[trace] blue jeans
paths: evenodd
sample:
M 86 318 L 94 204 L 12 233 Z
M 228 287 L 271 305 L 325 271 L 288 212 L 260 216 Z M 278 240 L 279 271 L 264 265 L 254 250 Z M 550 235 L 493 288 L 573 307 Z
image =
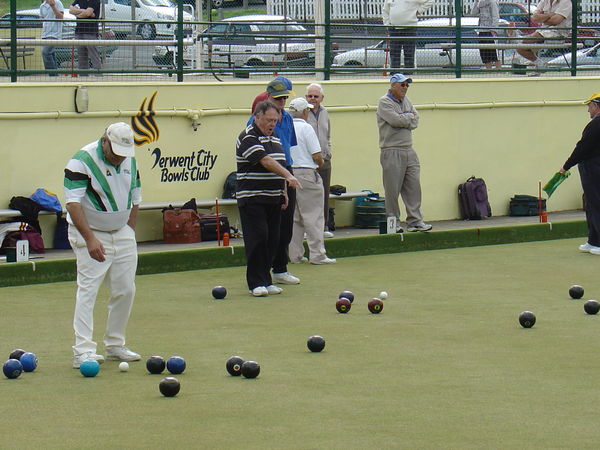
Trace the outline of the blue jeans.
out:
M 42 50 L 42 55 L 44 66 L 46 70 L 54 70 L 58 69 L 57 61 L 55 55 L 55 46 L 44 46 Z M 57 76 L 56 72 L 48 75 L 51 76 Z

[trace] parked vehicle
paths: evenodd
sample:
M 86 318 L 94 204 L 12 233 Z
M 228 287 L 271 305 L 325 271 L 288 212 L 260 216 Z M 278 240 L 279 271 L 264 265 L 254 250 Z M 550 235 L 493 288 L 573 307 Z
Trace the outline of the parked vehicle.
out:
M 453 43 L 456 39 L 455 20 L 447 18 L 436 18 L 419 21 L 416 38 L 417 46 L 415 53 L 415 63 L 417 67 L 453 67 L 456 60 L 456 49 L 443 49 L 434 45 L 445 43 Z M 333 60 L 333 67 L 353 67 L 384 68 L 389 67 L 390 60 L 389 51 L 389 43 L 386 39 L 374 45 L 344 52 L 335 56 Z M 462 29 L 462 43 L 474 43 L 478 41 L 476 30 L 479 18 L 473 17 L 462 17 L 461 21 Z M 479 49 L 463 49 L 461 51 L 462 67 L 482 66 Z M 504 62 L 508 63 L 512 57 L 513 50 L 499 53 Z M 508 23 L 501 19 L 501 27 L 507 27 Z M 504 31 L 501 35 L 505 35 Z
M 592 47 L 583 49 L 576 52 L 576 60 L 577 66 L 594 66 L 600 68 L 600 43 Z M 549 66 L 571 67 L 571 52 L 567 52 L 550 60 L 545 63 Z
M 131 0 L 103 0 L 105 20 L 110 21 L 110 25 L 115 32 L 120 33 L 131 33 L 132 25 L 129 21 L 134 20 L 144 22 L 137 25 L 136 34 L 140 35 L 143 39 L 153 39 L 159 36 L 173 36 L 175 31 L 177 18 L 177 8 L 175 3 L 170 0 L 136 0 L 135 15 L 135 19 L 132 19 L 132 13 Z M 189 5 L 184 5 L 183 18 L 184 22 L 193 22 L 193 8 Z M 184 34 L 189 35 L 193 33 L 193 25 L 190 23 L 184 27 Z
M 302 36 L 309 33 L 305 27 L 283 16 L 261 15 L 247 15 L 234 17 L 215 23 L 198 36 L 198 40 L 204 47 L 204 64 L 208 67 L 225 67 L 229 68 L 244 67 L 314 67 L 315 48 L 314 39 Z M 157 46 L 152 57 L 158 66 L 173 66 L 175 48 L 171 46 Z M 185 48 L 184 59 L 189 66 L 195 55 L 196 45 Z
M 18 30 L 31 29 L 31 36 L 26 36 L 31 38 L 39 38 L 41 33 L 42 23 L 39 8 L 16 11 Z M 77 62 L 77 50 L 73 51 L 73 46 L 55 46 L 55 55 L 59 65 L 66 62 L 71 62 L 72 58 Z M 62 39 L 66 40 L 70 40 L 74 39 L 76 18 L 65 9 L 64 14 L 63 34 Z M 113 30 L 106 25 L 100 27 L 101 31 L 101 39 L 111 40 L 115 40 L 116 36 Z M 99 46 L 98 48 L 102 56 L 108 57 L 117 49 L 116 45 L 112 46 Z M 10 20 L 11 16 L 9 12 L 0 18 L 0 29 L 6 29 L 10 27 Z M 21 31 L 20 36 L 25 36 Z

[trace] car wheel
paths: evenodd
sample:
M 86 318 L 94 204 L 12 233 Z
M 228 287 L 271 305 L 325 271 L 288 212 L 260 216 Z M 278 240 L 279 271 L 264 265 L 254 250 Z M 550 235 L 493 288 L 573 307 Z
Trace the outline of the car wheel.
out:
M 146 40 L 150 40 L 155 38 L 156 36 L 156 29 L 154 25 L 150 23 L 144 23 L 138 27 L 138 33 L 141 37 L 142 39 Z
M 245 66 L 258 67 L 260 67 L 264 66 L 264 62 L 260 60 L 256 59 L 251 59 L 246 62 Z

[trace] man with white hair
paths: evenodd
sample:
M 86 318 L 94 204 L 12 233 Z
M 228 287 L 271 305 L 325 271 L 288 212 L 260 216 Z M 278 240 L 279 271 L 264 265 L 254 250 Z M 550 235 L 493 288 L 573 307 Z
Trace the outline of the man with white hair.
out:
M 330 120 L 327 109 L 321 105 L 324 98 L 324 92 L 322 86 L 317 83 L 313 83 L 307 86 L 306 90 L 305 99 L 314 107 L 309 109 L 307 121 L 313 128 L 319 140 L 323 162 L 322 166 L 317 169 L 323 181 L 324 195 L 323 203 L 324 209 L 324 237 L 329 238 L 334 236 L 330 229 L 329 218 L 329 196 L 331 177 L 331 156 Z
M 289 105 L 289 111 L 293 118 L 295 131 L 298 144 L 291 147 L 294 175 L 302 185 L 303 189 L 297 191 L 292 238 L 289 247 L 290 262 L 295 263 L 305 262 L 303 240 L 305 232 L 309 251 L 308 261 L 312 264 L 333 264 L 337 260 L 327 257 L 324 245 L 323 229 L 324 225 L 323 203 L 323 182 L 317 170 L 323 163 L 319 141 L 315 132 L 311 125 L 306 122 L 309 112 L 313 107 L 305 98 L 300 97 L 292 100 Z
M 136 163 L 133 130 L 127 123 L 119 122 L 109 125 L 100 139 L 85 146 L 72 157 L 64 170 L 64 186 L 66 203 L 69 241 L 75 254 L 77 263 L 77 291 L 74 318 L 75 344 L 73 348 L 73 367 L 78 369 L 83 361 L 91 359 L 102 363 L 105 357 L 97 352 L 97 345 L 93 338 L 94 305 L 101 283 L 106 280 L 110 294 L 104 341 L 107 360 L 138 361 L 141 356 L 125 347 L 125 334 L 135 295 L 135 277 L 137 265 L 137 246 L 135 232 L 138 207 L 141 202 L 141 185 Z
M 419 121 L 418 113 L 406 95 L 412 79 L 398 73 L 392 76 L 390 80 L 391 88 L 379 101 L 376 114 L 379 131 L 380 161 L 383 173 L 383 182 L 385 193 L 385 205 L 387 217 L 396 217 L 396 232 L 404 232 L 399 223 L 400 217 L 398 198 L 401 194 L 406 210 L 406 220 L 409 232 L 428 231 L 432 229 L 431 225 L 424 222 L 421 212 L 420 164 L 419 159 L 412 145 L 412 131 L 418 127 Z

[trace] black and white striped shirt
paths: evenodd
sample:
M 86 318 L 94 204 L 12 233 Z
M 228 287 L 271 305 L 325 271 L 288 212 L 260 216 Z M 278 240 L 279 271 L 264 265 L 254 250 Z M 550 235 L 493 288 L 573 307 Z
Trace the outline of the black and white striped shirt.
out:
M 269 171 L 260 163 L 261 159 L 268 155 L 284 167 L 286 162 L 285 154 L 277 135 L 265 136 L 253 122 L 239 135 L 236 144 L 237 178 L 236 198 L 239 204 L 249 199 L 266 203 L 281 203 L 284 190 L 284 179 L 278 175 Z

